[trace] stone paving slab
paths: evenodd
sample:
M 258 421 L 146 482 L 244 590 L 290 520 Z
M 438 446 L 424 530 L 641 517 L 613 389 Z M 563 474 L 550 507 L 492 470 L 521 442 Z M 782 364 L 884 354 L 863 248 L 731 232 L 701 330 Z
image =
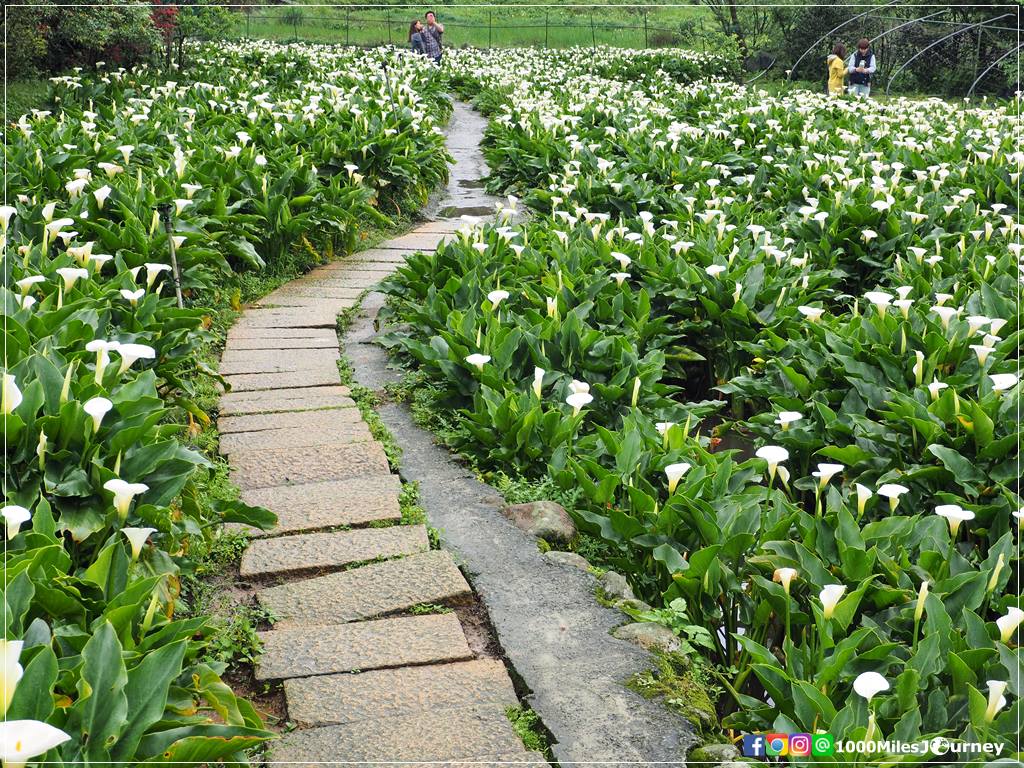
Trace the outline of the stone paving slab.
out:
M 361 421 L 344 420 L 336 423 L 319 424 L 309 427 L 302 427 L 221 434 L 219 441 L 219 452 L 223 455 L 269 448 L 290 448 L 311 447 L 329 443 L 344 443 L 371 442 L 373 438 L 366 424 Z
M 294 629 L 275 629 L 258 633 L 264 649 L 254 671 L 257 680 L 296 678 L 399 666 L 464 660 L 473 657 L 457 617 L 453 614 L 433 614 L 429 615 L 395 618 L 340 625 L 327 625 Z
M 447 551 L 431 551 L 426 553 L 369 565 L 312 579 L 271 587 L 257 592 L 260 603 L 282 622 L 292 625 L 318 625 L 362 620 L 408 609 L 422 603 L 442 603 L 470 594 L 470 587 Z
M 402 518 L 398 500 L 401 484 L 398 475 L 383 475 L 295 486 L 282 486 L 243 491 L 240 498 L 247 503 L 268 508 L 278 516 L 278 525 L 269 534 L 252 528 L 249 535 L 255 537 L 341 526 L 361 525 L 378 521 L 398 521 Z
M 355 403 L 348 395 L 348 387 L 339 386 L 319 387 L 247 392 L 229 393 L 222 396 L 220 402 L 220 414 L 225 416 L 248 414 L 271 413 L 283 411 L 295 411 L 354 407 Z
M 482 707 L 419 713 L 414 715 L 320 727 L 289 733 L 271 747 L 269 761 L 309 763 L 334 760 L 341 756 L 352 761 L 444 761 L 475 758 L 498 753 L 520 753 L 524 751 L 501 707 Z
M 232 393 L 250 392 L 270 390 L 279 390 L 283 388 L 303 388 L 329 386 L 339 384 L 340 376 L 336 362 L 329 362 L 298 371 L 225 375 L 225 381 L 230 385 Z
M 267 338 L 263 337 L 251 338 L 237 338 L 232 341 L 230 346 L 231 350 L 265 350 L 270 351 L 316 349 L 328 349 L 337 347 L 338 343 L 336 335 L 325 335 L 321 337 L 307 338 Z
M 385 717 L 404 716 L 427 710 L 435 711 L 462 706 L 496 705 L 502 707 L 518 705 L 518 700 L 505 667 L 499 660 L 479 659 L 465 662 L 363 672 L 357 675 L 343 674 L 285 680 L 284 684 L 290 719 L 304 726 L 330 725 Z
M 323 360 L 335 361 L 340 359 L 340 350 L 336 347 L 330 348 L 302 349 L 298 350 L 236 349 L 229 348 L 224 351 L 221 358 L 221 363 L 252 362 L 260 362 L 299 365 L 312 361 Z
M 331 568 L 383 558 L 389 558 L 429 551 L 429 542 L 425 525 L 400 526 L 385 528 L 373 528 L 323 533 L 300 534 L 252 541 L 243 555 L 240 566 L 240 576 L 248 577 L 319 568 Z
M 394 270 L 396 266 L 396 262 L 386 262 L 374 260 L 355 259 L 345 264 L 338 264 L 322 268 L 324 274 L 339 274 L 347 272 L 349 270 L 356 270 L 363 272 L 375 273 L 379 276 L 382 274 L 388 274 Z
M 296 301 L 301 306 L 311 300 L 317 302 L 330 302 L 332 306 L 353 306 L 364 289 L 357 286 L 347 285 L 337 285 L 313 287 L 306 284 L 302 284 L 295 286 L 288 286 L 279 293 L 269 294 L 268 299 L 281 304 L 290 301 Z
M 286 485 L 294 485 L 364 476 L 385 475 L 390 473 L 388 461 L 380 444 L 375 442 L 350 443 L 338 442 L 298 448 L 266 448 L 232 452 L 230 480 L 241 489 L 247 489 Z
M 418 252 L 418 249 L 410 248 L 394 248 L 390 249 L 380 248 L 374 248 L 359 253 L 359 259 L 366 262 L 383 263 L 391 263 L 400 264 L 404 262 L 408 256 Z
M 324 355 L 304 355 L 300 358 L 264 357 L 255 356 L 250 358 L 233 356 L 229 361 L 222 361 L 218 369 L 219 373 L 226 376 L 265 373 L 282 373 L 320 369 L 328 366 L 337 371 L 338 355 L 330 354 Z
M 342 281 L 343 285 L 351 282 L 372 281 L 380 279 L 380 271 L 369 269 L 353 264 L 340 264 L 330 267 L 323 267 L 309 274 L 309 280 L 330 280 L 334 282 Z
M 334 759 L 325 764 L 333 768 L 517 768 L 521 766 L 533 767 L 538 766 L 548 767 L 549 763 L 537 752 L 520 751 L 511 754 L 478 756 L 463 759 L 425 762 L 417 760 L 412 762 L 396 761 L 381 762 L 351 761 Z M 304 762 L 288 762 L 289 768 L 324 768 L 325 762 Z M 616 764 L 596 764 L 594 768 L 610 767 Z M 630 763 L 638 768 L 649 768 L 646 764 L 642 765 Z M 266 765 L 277 765 L 276 761 Z
M 413 232 L 384 242 L 378 247 L 389 250 L 402 250 L 433 251 L 445 240 L 454 239 L 455 235 L 426 232 Z
M 274 429 L 295 429 L 338 426 L 345 424 L 361 423 L 361 415 L 353 403 L 351 407 L 314 411 L 296 411 L 262 414 L 250 414 L 234 416 L 221 416 L 218 420 L 218 429 L 223 437 L 229 434 L 253 432 Z
M 330 308 L 315 304 L 303 307 L 264 307 L 260 305 L 248 308 L 231 329 L 270 328 L 335 328 L 337 313 Z
M 266 306 L 281 309 L 302 309 L 314 307 L 322 308 L 329 311 L 335 316 L 348 308 L 352 307 L 357 303 L 358 295 L 332 296 L 326 296 L 315 292 L 307 295 L 295 294 L 285 294 L 274 296 L 273 301 L 266 300 Z
M 235 340 L 259 338 L 264 339 L 324 339 L 329 340 L 337 338 L 336 332 L 330 328 L 292 327 L 263 327 L 251 328 L 235 325 L 227 334 L 227 345 L 232 347 Z

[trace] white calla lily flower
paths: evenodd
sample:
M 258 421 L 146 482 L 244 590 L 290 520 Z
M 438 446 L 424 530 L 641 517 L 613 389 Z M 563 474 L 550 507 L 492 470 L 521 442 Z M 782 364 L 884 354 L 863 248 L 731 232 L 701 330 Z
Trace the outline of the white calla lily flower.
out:
M 574 392 L 567 397 L 565 402 L 573 408 L 573 416 L 578 415 L 583 407 L 593 402 L 593 396 L 587 392 Z
M 23 675 L 23 668 L 19 662 L 22 649 L 24 645 L 23 641 L 0 639 L 0 718 L 4 718 L 12 700 L 17 686 Z
M 137 560 L 141 552 L 142 548 L 151 534 L 157 531 L 155 528 L 148 527 L 144 528 L 136 527 L 125 527 L 120 530 L 128 540 L 132 551 L 131 559 L 133 562 Z
M 691 463 L 683 462 L 667 465 L 664 470 L 668 481 L 668 489 L 669 495 L 673 494 L 677 486 L 679 481 L 691 468 Z
M 1024 622 L 1024 611 L 1018 607 L 1014 606 L 1010 606 L 1005 615 L 1000 617 L 996 620 L 997 628 L 999 629 L 1001 642 L 1008 645 L 1017 628 Z
M 466 357 L 465 361 L 481 371 L 483 370 L 483 366 L 491 360 L 491 356 L 478 353 L 474 353 Z
M 114 494 L 113 504 L 122 522 L 126 519 L 132 502 L 136 495 L 142 494 L 149 490 L 149 486 L 143 483 L 129 483 L 123 480 L 117 478 L 106 481 L 103 487 Z
M 19 387 L 15 376 L 6 372 L 2 374 L 2 382 L 0 392 L 0 413 L 5 415 L 10 414 L 20 405 L 23 400 L 23 395 Z
M 17 505 L 6 505 L 0 511 L 0 516 L 4 521 L 7 539 L 10 540 L 14 538 L 18 535 L 21 525 L 31 519 L 31 512 L 27 508 Z
M 853 688 L 856 693 L 869 702 L 876 695 L 884 691 L 889 690 L 890 686 L 889 682 L 880 674 L 876 672 L 871 671 L 860 674 L 854 681 Z
M 831 584 L 826 586 L 819 592 L 819 598 L 823 607 L 823 614 L 825 619 L 831 619 L 838 604 L 847 590 L 846 586 L 841 584 Z
M 93 434 L 97 433 L 104 417 L 113 407 L 112 401 L 104 397 L 94 397 L 83 404 L 83 410 L 92 418 L 93 426 Z
M 43 722 L 34 720 L 11 720 L 0 723 L 0 758 L 5 768 L 23 768 L 30 761 L 45 754 L 50 750 L 69 740 L 70 736 L 62 730 Z

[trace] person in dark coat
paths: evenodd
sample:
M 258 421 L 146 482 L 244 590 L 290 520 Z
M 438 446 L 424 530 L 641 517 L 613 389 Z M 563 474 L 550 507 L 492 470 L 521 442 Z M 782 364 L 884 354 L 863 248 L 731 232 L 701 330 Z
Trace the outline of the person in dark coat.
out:
M 423 26 L 419 19 L 415 19 L 411 24 L 409 31 L 409 42 L 413 52 L 425 55 L 426 51 L 422 35 Z

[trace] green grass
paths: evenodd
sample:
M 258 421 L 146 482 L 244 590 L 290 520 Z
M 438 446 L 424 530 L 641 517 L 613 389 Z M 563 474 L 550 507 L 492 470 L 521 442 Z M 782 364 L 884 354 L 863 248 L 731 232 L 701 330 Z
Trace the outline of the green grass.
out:
M 549 762 L 553 760 L 547 736 L 541 724 L 539 716 L 531 709 L 520 706 L 506 708 L 506 716 L 512 725 L 513 729 L 527 750 L 542 753 Z
M 641 9 L 609 4 L 586 8 L 528 8 L 511 5 L 503 7 L 438 7 L 439 20 L 445 27 L 445 46 L 470 45 L 478 47 L 537 46 L 561 47 L 599 45 L 636 48 L 686 44 L 687 36 L 684 27 L 697 23 L 710 30 L 713 25 L 709 12 L 700 6 L 648 8 L 646 13 Z M 353 10 L 319 7 L 304 8 L 300 5 L 262 10 L 247 17 L 240 13 L 236 31 L 237 35 L 286 41 L 294 39 L 355 45 L 406 44 L 410 22 L 423 16 L 420 8 L 384 8 Z M 291 21 L 294 11 L 301 13 L 301 20 Z
M 28 79 L 24 80 L 16 80 L 5 83 L 5 99 L 7 123 L 16 122 L 20 116 L 28 112 L 32 109 L 47 109 L 52 106 L 47 100 L 49 83 L 44 79 Z

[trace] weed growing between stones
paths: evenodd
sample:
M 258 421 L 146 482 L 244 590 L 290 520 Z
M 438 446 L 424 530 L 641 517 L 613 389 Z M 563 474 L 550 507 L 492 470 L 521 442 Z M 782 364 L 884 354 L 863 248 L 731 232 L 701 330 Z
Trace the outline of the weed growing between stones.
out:
M 412 606 L 408 611 L 413 615 L 445 614 L 453 612 L 452 608 L 444 605 L 432 603 L 423 603 Z
M 531 709 L 520 706 L 506 708 L 505 712 L 515 731 L 527 750 L 540 752 L 549 762 L 553 761 L 549 740 L 541 724 L 539 716 Z

